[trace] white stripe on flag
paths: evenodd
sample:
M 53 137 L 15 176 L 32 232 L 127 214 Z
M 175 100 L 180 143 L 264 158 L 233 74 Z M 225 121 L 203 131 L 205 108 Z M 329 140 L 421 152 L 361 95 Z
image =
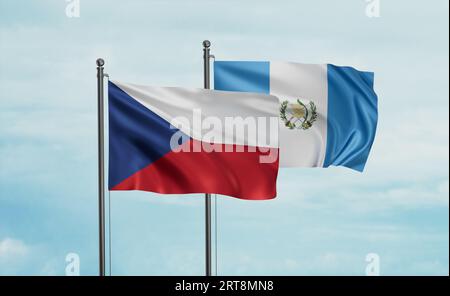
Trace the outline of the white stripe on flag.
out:
M 182 132 L 196 140 L 203 141 L 202 136 L 207 135 L 211 142 L 217 144 L 229 144 L 246 145 L 256 147 L 278 148 L 278 129 L 270 130 L 269 121 L 271 117 L 276 121 L 278 117 L 278 110 L 279 100 L 274 96 L 263 94 L 209 90 L 203 89 L 171 87 L 161 87 L 145 86 L 113 81 L 117 86 L 138 102 L 165 120 L 170 123 L 174 123 L 174 118 L 182 117 L 187 119 L 189 126 L 177 126 Z M 249 118 L 257 121 L 256 135 L 251 135 L 241 130 L 233 132 L 229 125 L 225 127 L 226 118 L 234 119 L 238 117 L 244 119 Z M 200 110 L 202 123 L 207 117 L 214 118 L 215 123 L 220 121 L 221 125 L 213 125 L 206 127 L 194 123 L 193 110 Z M 267 123 L 263 126 L 257 122 L 258 118 L 263 118 Z
M 287 100 L 294 103 L 299 98 L 303 103 L 313 102 L 317 108 L 318 117 L 310 129 L 305 130 L 297 129 L 288 129 L 280 119 L 279 142 L 280 140 L 280 167 L 322 167 L 325 159 L 327 139 L 327 114 L 328 102 L 327 65 L 306 64 L 283 62 L 270 62 L 270 93 L 278 97 L 281 102 Z

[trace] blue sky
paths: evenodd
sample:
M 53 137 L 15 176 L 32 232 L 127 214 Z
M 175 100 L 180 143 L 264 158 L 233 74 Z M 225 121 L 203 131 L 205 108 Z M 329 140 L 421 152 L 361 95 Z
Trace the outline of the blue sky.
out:
M 97 274 L 97 236 L 96 57 L 104 57 L 107 71 L 113 79 L 145 84 L 202 87 L 202 40 L 211 39 L 212 53 L 219 59 L 275 60 L 348 65 L 375 72 L 375 86 L 379 99 L 379 125 L 372 152 L 363 175 L 344 168 L 281 170 L 278 182 L 278 198 L 271 201 L 253 202 L 218 196 L 218 275 L 317 275 L 340 274 L 363 275 L 366 267 L 365 256 L 369 253 L 379 253 L 381 275 L 444 275 L 449 273 L 449 174 L 448 1 L 380 0 L 380 18 L 368 18 L 365 0 L 339 1 L 120 1 L 80 0 L 80 18 L 66 18 L 64 0 L 19 1 L 1 0 L 0 10 L 0 274 L 64 274 L 66 253 L 74 252 L 80 255 L 82 275 Z M 204 270 L 203 201 L 201 195 L 165 196 L 142 192 L 111 193 L 112 228 L 112 272 L 118 275 L 202 275 Z

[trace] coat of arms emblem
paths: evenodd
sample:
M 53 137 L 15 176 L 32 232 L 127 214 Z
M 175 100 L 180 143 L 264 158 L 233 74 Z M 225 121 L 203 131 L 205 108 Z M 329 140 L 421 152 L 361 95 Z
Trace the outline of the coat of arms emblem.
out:
M 281 103 L 280 110 L 280 117 L 283 121 L 286 127 L 290 129 L 299 129 L 306 130 L 310 128 L 317 119 L 317 112 L 315 104 L 311 101 L 309 104 L 305 104 L 297 98 L 296 102 L 290 102 L 286 100 Z

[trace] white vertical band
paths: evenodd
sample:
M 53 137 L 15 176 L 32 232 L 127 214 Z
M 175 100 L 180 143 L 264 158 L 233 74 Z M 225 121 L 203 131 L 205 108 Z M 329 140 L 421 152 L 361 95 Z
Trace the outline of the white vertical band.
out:
M 277 96 L 281 102 L 285 100 L 295 103 L 298 98 L 305 103 L 314 102 L 318 115 L 317 119 L 310 128 L 305 130 L 299 129 L 288 129 L 280 119 L 279 143 L 280 147 L 280 167 L 323 167 L 326 150 L 327 136 L 327 116 L 328 98 L 327 65 L 322 65 L 306 64 L 283 62 L 270 62 L 270 94 Z

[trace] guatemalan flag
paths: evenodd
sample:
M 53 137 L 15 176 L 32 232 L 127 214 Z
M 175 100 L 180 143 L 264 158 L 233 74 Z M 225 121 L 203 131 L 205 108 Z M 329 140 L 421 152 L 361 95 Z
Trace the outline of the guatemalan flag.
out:
M 140 190 L 168 194 L 203 193 L 216 193 L 246 199 L 267 199 L 276 197 L 276 181 L 278 170 L 278 101 L 276 97 L 262 94 L 167 87 L 153 87 L 110 81 L 108 90 L 109 100 L 109 190 Z M 265 121 L 251 135 L 243 133 L 241 128 L 236 131 L 234 118 L 241 122 L 245 119 Z M 271 131 L 269 121 L 273 122 Z
M 280 149 L 280 167 L 315 167 L 344 166 L 359 171 L 363 171 L 375 136 L 377 121 L 377 96 L 374 90 L 374 74 L 370 72 L 362 72 L 350 67 L 341 67 L 329 64 L 319 65 L 283 62 L 249 61 L 214 61 L 214 89 L 220 90 L 263 93 L 275 95 L 279 98 L 280 129 L 279 133 Z

